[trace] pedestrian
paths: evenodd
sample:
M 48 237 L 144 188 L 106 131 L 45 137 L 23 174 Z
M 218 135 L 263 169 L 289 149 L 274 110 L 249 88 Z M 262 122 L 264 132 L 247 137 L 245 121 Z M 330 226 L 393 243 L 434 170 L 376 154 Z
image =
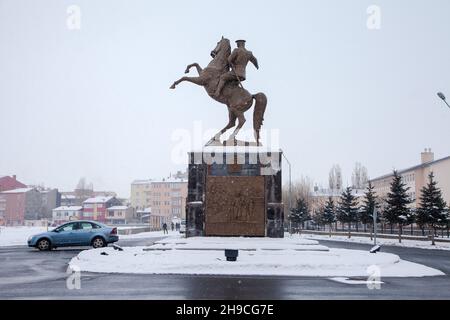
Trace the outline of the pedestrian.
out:
M 176 231 L 179 231 L 180 229 L 180 224 L 178 223 L 176 223 Z
M 174 224 L 172 221 L 171 226 L 171 231 L 174 231 Z
M 167 233 L 168 235 L 167 225 L 165 222 L 163 225 L 163 233 L 166 234 Z

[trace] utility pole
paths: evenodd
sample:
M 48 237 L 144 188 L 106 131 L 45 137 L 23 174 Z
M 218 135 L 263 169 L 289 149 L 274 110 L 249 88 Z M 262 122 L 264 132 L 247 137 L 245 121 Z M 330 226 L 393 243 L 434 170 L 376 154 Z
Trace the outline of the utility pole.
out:
M 373 221 L 374 237 L 374 246 L 378 245 L 377 244 L 377 210 L 375 206 L 373 213 Z
M 287 158 L 284 152 L 282 152 L 282 154 L 287 163 L 289 167 L 288 172 L 289 170 L 289 200 L 288 204 L 289 208 L 289 215 L 292 209 L 292 188 L 291 171 L 291 164 Z M 289 232 L 291 235 L 291 221 L 289 218 Z

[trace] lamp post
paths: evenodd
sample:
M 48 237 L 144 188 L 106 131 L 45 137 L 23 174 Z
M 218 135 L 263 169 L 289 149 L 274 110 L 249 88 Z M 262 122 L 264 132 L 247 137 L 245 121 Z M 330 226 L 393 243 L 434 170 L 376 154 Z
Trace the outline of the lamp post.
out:
M 373 230 L 374 234 L 374 246 L 378 245 L 377 244 L 377 210 L 375 206 L 373 213 L 373 227 L 374 225 L 373 229 L 375 230 Z
M 289 215 L 292 209 L 292 205 L 291 201 L 292 197 L 292 188 L 291 171 L 291 164 L 287 158 L 284 152 L 282 152 L 282 154 L 287 163 L 289 167 Z M 291 221 L 289 218 L 289 232 L 291 235 Z
M 437 94 L 439 98 L 443 100 L 446 105 L 450 108 L 450 106 L 446 99 L 445 95 L 441 92 L 438 92 Z

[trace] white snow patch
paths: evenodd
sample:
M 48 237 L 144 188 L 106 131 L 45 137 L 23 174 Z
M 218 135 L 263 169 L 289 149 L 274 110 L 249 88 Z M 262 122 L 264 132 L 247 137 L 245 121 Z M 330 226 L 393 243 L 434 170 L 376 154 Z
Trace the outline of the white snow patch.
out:
M 346 277 L 334 277 L 329 279 L 340 283 L 349 284 L 366 284 L 364 285 L 371 284 L 383 284 L 385 283 L 381 281 L 363 280 L 350 279 Z
M 368 277 L 367 268 L 374 265 L 380 267 L 381 277 L 415 277 L 444 275 L 441 271 L 421 265 L 402 260 L 397 255 L 385 253 L 372 254 L 366 251 L 339 249 L 331 249 L 324 251 L 314 242 L 298 239 L 240 238 L 209 238 L 166 239 L 148 247 L 134 247 L 124 248 L 124 251 L 117 251 L 112 248 L 93 249 L 81 252 L 70 261 L 70 266 L 80 267 L 81 271 L 111 273 L 166 274 L 242 275 L 314 276 L 333 277 L 352 277 L 361 276 Z M 229 248 L 240 248 L 237 262 L 227 262 L 224 254 L 224 247 Z M 295 246 L 310 247 L 308 251 L 294 250 Z M 101 255 L 102 251 L 109 255 Z M 190 250 L 182 250 L 190 247 Z
M 183 235 L 178 232 L 173 231 L 169 231 L 169 234 L 165 233 L 165 235 L 163 231 L 153 231 L 149 232 L 143 232 L 134 234 L 126 235 L 119 235 L 119 240 L 136 239 L 148 238 L 167 237 L 181 238 Z
M 6 246 L 27 245 L 27 241 L 30 236 L 47 231 L 47 227 L 33 227 L 20 226 L 16 227 L 0 227 L 0 247 Z M 50 231 L 53 228 L 49 228 Z
M 450 243 L 442 242 L 435 242 L 435 246 L 431 245 L 431 241 L 410 240 L 406 239 L 402 239 L 402 243 L 398 243 L 398 239 L 393 239 L 377 238 L 377 244 L 383 246 L 383 245 L 405 247 L 425 249 L 444 250 L 450 250 Z M 346 236 L 334 236 L 330 237 L 327 235 L 304 234 L 300 235 L 292 235 L 293 238 L 320 240 L 338 241 L 347 242 L 361 243 L 366 244 L 373 244 L 373 240 L 370 240 L 370 238 L 353 236 L 350 239 Z

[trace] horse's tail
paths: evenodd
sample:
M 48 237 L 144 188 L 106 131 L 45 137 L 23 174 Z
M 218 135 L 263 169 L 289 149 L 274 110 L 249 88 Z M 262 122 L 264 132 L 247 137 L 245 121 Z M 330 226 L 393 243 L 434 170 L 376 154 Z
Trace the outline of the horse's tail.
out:
M 254 95 L 253 94 L 253 99 L 255 99 L 255 103 L 253 115 L 253 124 L 255 136 L 255 139 L 259 145 L 259 141 L 260 137 L 259 132 L 263 123 L 265 110 L 266 108 L 267 102 L 267 98 L 265 94 L 263 93 L 258 93 Z
M 263 123 L 265 110 L 266 108 L 267 102 L 267 98 L 265 94 L 263 93 L 258 93 L 254 95 L 253 94 L 253 99 L 256 101 L 253 114 L 253 124 L 254 130 L 260 130 Z

